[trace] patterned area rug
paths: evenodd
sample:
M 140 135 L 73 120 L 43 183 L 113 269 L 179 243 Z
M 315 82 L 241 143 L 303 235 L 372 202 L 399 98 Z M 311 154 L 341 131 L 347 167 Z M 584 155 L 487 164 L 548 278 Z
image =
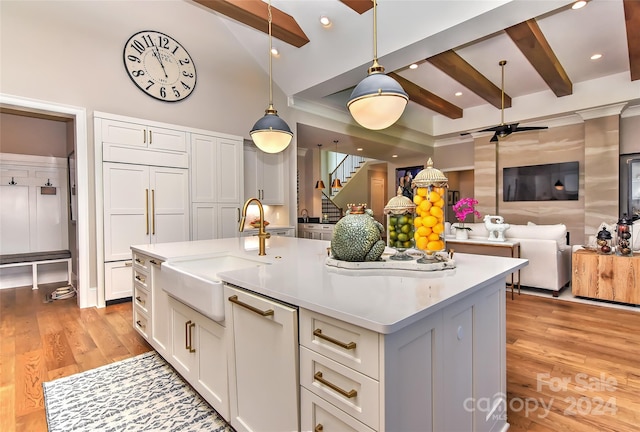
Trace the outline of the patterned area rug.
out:
M 156 352 L 150 352 L 135 357 L 74 375 L 43 383 L 47 424 L 50 432 L 75 431 L 187 431 L 234 432 L 223 419 Z

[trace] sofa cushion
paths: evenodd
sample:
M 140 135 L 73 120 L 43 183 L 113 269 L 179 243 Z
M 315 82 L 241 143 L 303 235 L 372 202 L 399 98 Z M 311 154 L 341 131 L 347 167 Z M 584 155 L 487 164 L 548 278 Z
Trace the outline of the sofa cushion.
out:
M 563 224 L 556 224 L 552 225 L 511 225 L 510 229 L 506 230 L 505 233 L 506 238 L 528 239 L 555 240 L 558 244 L 558 246 L 562 246 L 566 244 L 566 226 Z

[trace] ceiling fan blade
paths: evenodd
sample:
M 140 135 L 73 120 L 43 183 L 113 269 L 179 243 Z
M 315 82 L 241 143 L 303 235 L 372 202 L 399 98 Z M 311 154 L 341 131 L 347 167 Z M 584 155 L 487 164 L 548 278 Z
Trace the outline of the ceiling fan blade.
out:
M 546 126 L 534 126 L 528 127 L 524 126 L 526 127 L 517 127 L 514 132 L 526 131 L 535 130 L 541 130 L 548 129 L 548 127 Z

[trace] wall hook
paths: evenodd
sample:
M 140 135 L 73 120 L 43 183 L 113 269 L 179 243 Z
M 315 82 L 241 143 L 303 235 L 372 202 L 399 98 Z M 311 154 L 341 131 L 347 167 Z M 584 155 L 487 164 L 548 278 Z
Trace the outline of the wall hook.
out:
M 53 186 L 50 181 L 50 179 L 48 179 L 46 184 L 44 185 L 48 187 L 49 187 Z
M 17 182 L 15 182 L 14 177 L 11 177 L 11 181 L 7 184 L 12 185 L 17 185 Z

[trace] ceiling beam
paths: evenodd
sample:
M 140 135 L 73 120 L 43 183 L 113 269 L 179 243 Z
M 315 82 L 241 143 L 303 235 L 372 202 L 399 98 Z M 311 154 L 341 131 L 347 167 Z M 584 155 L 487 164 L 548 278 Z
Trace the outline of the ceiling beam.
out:
M 236 21 L 240 22 L 264 33 L 268 35 L 268 4 L 261 0 L 194 0 L 195 2 L 226 16 Z M 273 37 L 296 47 L 301 47 L 308 43 L 309 39 L 293 17 L 272 6 L 272 33 Z
M 344 4 L 353 10 L 360 14 L 362 14 L 367 11 L 373 8 L 373 0 L 339 0 Z
M 426 59 L 429 62 L 480 97 L 482 98 L 498 109 L 502 109 L 502 90 L 495 85 L 452 50 L 449 50 Z M 505 92 L 504 97 L 504 108 L 511 108 L 511 98 Z
M 506 27 L 505 31 L 558 98 L 560 97 L 572 94 L 572 83 L 534 18 L 526 21 L 507 28 Z
M 463 110 L 459 107 L 445 100 L 423 88 L 395 73 L 392 72 L 387 74 L 397 81 L 409 95 L 409 100 L 436 112 L 449 118 L 454 119 L 462 118 Z
M 640 79 L 640 2 L 636 0 L 623 0 L 628 48 L 629 54 L 630 72 L 632 81 Z

